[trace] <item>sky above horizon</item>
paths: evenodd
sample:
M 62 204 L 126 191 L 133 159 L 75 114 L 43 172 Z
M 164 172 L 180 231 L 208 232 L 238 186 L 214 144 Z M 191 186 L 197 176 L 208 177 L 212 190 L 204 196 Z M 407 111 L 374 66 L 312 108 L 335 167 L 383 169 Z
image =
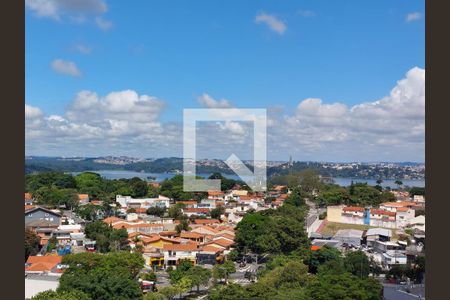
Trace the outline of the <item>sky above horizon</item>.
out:
M 26 0 L 25 138 L 27 155 L 82 156 L 126 155 L 140 157 L 182 157 L 182 132 L 183 108 L 266 108 L 268 119 L 267 159 L 272 160 L 288 160 L 290 155 L 297 161 L 424 161 L 425 153 L 425 4 L 424 0 L 374 1 L 256 1 L 118 1 L 96 0 Z M 252 159 L 253 146 L 251 125 L 239 122 L 213 123 L 201 126 L 198 132 L 197 158 L 226 158 L 235 152 L 241 159 Z

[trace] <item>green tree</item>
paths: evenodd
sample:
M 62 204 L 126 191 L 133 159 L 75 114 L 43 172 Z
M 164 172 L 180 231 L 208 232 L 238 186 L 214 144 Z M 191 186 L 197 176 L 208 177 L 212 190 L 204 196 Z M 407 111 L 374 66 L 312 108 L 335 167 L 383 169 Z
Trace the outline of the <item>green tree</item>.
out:
M 175 285 L 181 298 L 183 293 L 187 292 L 191 289 L 193 285 L 191 280 L 190 278 L 186 276 L 187 277 L 182 277 L 179 282 Z
M 348 273 L 344 273 L 339 275 L 332 275 L 330 274 L 320 275 L 314 280 L 306 286 L 306 293 L 309 298 L 307 299 L 322 300 L 346 300 L 350 299 L 367 300 L 380 300 L 382 297 L 382 286 L 379 282 L 372 278 L 362 279 Z
M 149 292 L 145 294 L 143 300 L 164 300 L 168 299 L 167 297 L 160 292 Z
M 165 213 L 166 209 L 162 207 L 156 206 L 152 206 L 154 207 L 149 207 L 147 210 L 147 214 L 150 215 L 158 216 L 159 217 L 163 217 Z
M 188 278 L 192 281 L 192 285 L 197 287 L 197 292 L 199 291 L 200 285 L 207 285 L 212 275 L 211 271 L 205 268 L 198 266 L 193 266 L 187 273 Z
M 33 231 L 29 229 L 25 229 L 25 261 L 27 260 L 30 255 L 35 255 L 39 252 L 40 242 L 40 238 Z
M 218 264 L 214 266 L 212 271 L 212 275 L 215 280 L 222 280 L 222 279 L 226 282 L 228 282 L 228 279 L 229 275 L 236 272 L 235 264 L 231 261 L 226 261 L 222 264 Z
M 183 204 L 179 203 L 176 204 L 169 207 L 168 212 L 169 217 L 177 220 L 181 219 L 183 216 L 182 208 L 186 207 Z
M 146 196 L 148 192 L 148 186 L 147 182 L 144 181 L 137 177 L 135 177 L 130 180 L 131 184 L 130 185 L 131 192 L 133 197 L 138 198 L 140 198 Z
M 179 295 L 179 290 L 177 287 L 173 286 L 166 286 L 159 289 L 159 293 L 160 293 L 166 297 L 167 299 L 172 300 L 178 293 Z
M 175 230 L 176 230 L 178 234 L 182 232 L 183 231 L 188 231 L 190 228 L 187 220 L 181 220 L 180 223 L 175 226 Z
M 39 293 L 32 297 L 31 300 L 91 300 L 91 298 L 86 294 L 78 290 L 64 291 L 58 291 L 48 290 Z
M 62 263 L 70 266 L 61 276 L 58 291 L 70 291 L 75 289 L 84 292 L 93 299 L 107 300 L 108 299 L 142 299 L 142 292 L 135 278 L 145 264 L 141 254 L 125 252 L 116 252 L 105 254 L 100 254 L 87 252 L 78 254 L 70 254 L 63 257 Z
M 312 252 L 308 260 L 309 271 L 314 274 L 317 273 L 318 269 L 319 266 L 326 263 L 326 262 L 334 260 L 342 260 L 340 252 L 335 248 L 325 246 L 317 250 Z
M 364 252 L 360 251 L 353 251 L 355 252 L 350 252 L 345 256 L 344 261 L 344 265 L 346 270 L 354 275 L 359 277 L 362 278 L 367 278 L 370 272 L 370 262 L 367 256 Z
M 81 193 L 85 193 L 90 195 L 91 197 L 96 198 L 102 195 L 102 192 L 103 180 L 99 174 L 91 172 L 85 172 L 75 176 L 75 179 L 78 191 Z
M 221 215 L 225 212 L 225 208 L 222 206 L 218 206 L 220 207 L 217 207 L 211 210 L 210 213 L 211 218 L 220 220 Z
M 149 273 L 145 273 L 141 274 L 141 279 L 149 281 L 153 281 L 155 282 L 157 281 L 157 277 L 155 273 L 156 272 L 147 272 Z

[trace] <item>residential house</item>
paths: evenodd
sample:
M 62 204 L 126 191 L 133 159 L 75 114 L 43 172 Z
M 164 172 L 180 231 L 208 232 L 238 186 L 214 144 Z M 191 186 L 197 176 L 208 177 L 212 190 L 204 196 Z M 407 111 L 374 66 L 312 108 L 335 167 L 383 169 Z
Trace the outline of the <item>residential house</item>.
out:
M 208 199 L 213 199 L 224 200 L 225 198 L 224 192 L 220 191 L 208 191 Z
M 390 229 L 382 228 L 371 228 L 366 231 L 364 235 L 364 239 L 367 245 L 373 247 L 376 240 L 377 241 L 390 241 L 390 240 L 392 236 L 392 232 Z
M 387 251 L 384 253 L 382 253 L 382 264 L 388 267 L 390 267 L 392 265 L 406 265 L 407 261 L 407 256 L 403 253 L 396 251 Z
M 62 257 L 54 255 L 49 255 L 45 256 L 29 256 L 25 264 L 25 273 L 31 273 L 31 274 L 35 273 L 39 274 L 46 273 L 61 273 L 63 269 L 61 265 Z
M 195 219 L 194 222 L 194 224 L 199 225 L 206 225 L 219 224 L 220 222 L 219 220 L 215 219 Z
M 51 210 L 41 207 L 34 207 L 25 211 L 25 227 L 37 227 L 60 226 L 61 222 L 62 215 Z
M 349 207 L 342 207 L 341 223 L 353 224 L 357 224 L 362 225 L 366 222 L 364 222 L 365 214 L 365 208 L 363 207 L 356 207 L 353 206 Z
M 33 205 L 34 199 L 35 198 L 33 198 L 31 193 L 25 193 L 25 205 Z
M 162 196 L 160 196 L 157 198 L 142 198 L 136 199 L 129 196 L 116 195 L 116 202 L 119 203 L 122 208 L 148 208 L 154 206 L 168 208 L 170 205 L 170 199 L 166 197 Z
M 368 225 L 375 227 L 396 228 L 396 212 L 379 209 L 370 209 L 370 224 Z
M 407 207 L 398 207 L 396 213 L 396 227 L 399 228 L 407 226 L 410 222 L 415 216 L 415 210 Z
M 336 232 L 333 239 L 341 242 L 341 244 L 346 244 L 349 246 L 359 247 L 361 244 L 363 234 L 363 230 L 347 229 L 341 229 Z
M 208 245 L 205 245 L 199 249 L 199 251 L 196 256 L 196 263 L 199 265 L 215 265 L 215 264 L 223 262 L 224 258 L 223 249 L 216 247 Z
M 78 198 L 78 201 L 79 205 L 84 205 L 89 203 L 89 195 L 87 194 L 77 194 Z
M 139 232 L 147 234 L 155 233 L 159 233 L 163 231 L 164 229 L 164 225 L 162 224 L 139 223 L 133 222 L 127 222 L 123 221 L 125 222 L 119 222 L 114 224 L 113 227 L 115 229 L 119 229 L 124 228 L 126 229 L 128 233 Z
M 187 239 L 195 242 L 202 243 L 204 242 L 205 236 L 206 235 L 202 234 L 196 232 L 182 231 L 180 234 L 180 238 L 185 239 Z
M 425 217 L 424 215 L 420 215 L 410 220 L 409 221 L 408 227 L 410 227 L 414 229 L 418 229 L 422 231 L 425 231 Z
M 198 208 L 184 208 L 182 209 L 183 213 L 184 214 L 189 217 L 194 216 L 203 216 L 203 217 L 207 215 L 210 211 L 210 209 L 208 208 L 202 208 L 196 207 Z
M 170 266 L 175 267 L 179 264 L 180 260 L 188 260 L 195 264 L 196 262 L 196 256 L 199 251 L 198 244 L 194 242 L 183 244 L 163 245 L 164 261 L 165 268 Z

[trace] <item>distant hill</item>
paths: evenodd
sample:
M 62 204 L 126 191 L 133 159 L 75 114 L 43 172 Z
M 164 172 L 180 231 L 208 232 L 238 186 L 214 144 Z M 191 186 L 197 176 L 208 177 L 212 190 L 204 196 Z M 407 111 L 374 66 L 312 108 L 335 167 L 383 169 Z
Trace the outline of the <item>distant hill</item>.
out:
M 152 159 L 142 159 L 126 157 L 109 157 L 86 158 L 79 157 L 73 158 L 51 157 L 41 157 L 29 156 L 25 158 L 25 173 L 52 171 L 69 172 L 76 172 L 106 170 L 122 170 L 153 173 L 171 173 L 182 172 L 183 168 L 183 159 L 175 157 Z M 280 162 L 272 162 L 267 169 L 267 176 L 283 175 L 308 169 L 315 169 L 321 176 L 336 177 L 358 178 L 375 179 L 424 179 L 425 175 L 425 168 L 423 164 L 415 163 L 391 163 L 386 162 L 380 163 L 337 163 L 315 162 L 293 162 L 292 164 Z M 196 162 L 196 169 L 198 173 L 210 173 L 219 172 L 225 174 L 235 174 L 222 160 L 215 159 L 213 160 L 200 160 Z M 251 169 L 253 169 L 252 164 L 248 161 L 244 163 Z

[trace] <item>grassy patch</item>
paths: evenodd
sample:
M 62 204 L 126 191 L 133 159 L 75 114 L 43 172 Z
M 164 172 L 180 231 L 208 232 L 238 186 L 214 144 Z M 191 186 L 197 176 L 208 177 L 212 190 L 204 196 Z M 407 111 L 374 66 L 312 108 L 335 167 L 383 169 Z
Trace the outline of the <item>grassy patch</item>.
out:
M 370 226 L 368 225 L 350 224 L 339 223 L 331 222 L 326 221 L 325 225 L 322 229 L 320 233 L 326 235 L 330 235 L 334 236 L 337 231 L 343 229 L 347 229 L 366 230 L 370 228 L 378 228 L 376 227 Z M 395 229 L 389 229 L 391 230 L 393 235 L 392 239 L 396 240 L 397 238 L 398 240 L 398 236 Z

